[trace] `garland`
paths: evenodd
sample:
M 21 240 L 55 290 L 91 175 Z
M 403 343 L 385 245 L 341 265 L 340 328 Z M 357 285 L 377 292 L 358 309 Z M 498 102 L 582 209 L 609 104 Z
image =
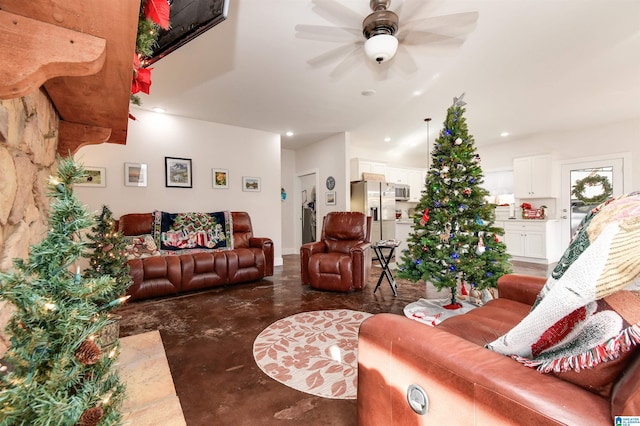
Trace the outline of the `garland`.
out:
M 603 202 L 612 195 L 612 187 L 607 177 L 599 175 L 592 175 L 594 176 L 589 176 L 577 181 L 572 190 L 572 194 L 579 200 L 587 204 L 598 204 Z M 587 186 L 592 187 L 599 184 L 602 186 L 603 192 L 595 196 L 588 198 L 583 194 Z
M 132 86 L 130 99 L 133 104 L 137 105 L 141 104 L 139 97 L 134 94 L 141 92 L 149 94 L 151 83 L 151 72 L 152 68 L 147 68 L 144 59 L 152 55 L 154 46 L 157 42 L 160 27 L 168 31 L 169 27 L 170 6 L 167 0 L 142 0 L 140 6 L 139 17 L 136 41 L 136 47 L 133 60 L 133 69 Z

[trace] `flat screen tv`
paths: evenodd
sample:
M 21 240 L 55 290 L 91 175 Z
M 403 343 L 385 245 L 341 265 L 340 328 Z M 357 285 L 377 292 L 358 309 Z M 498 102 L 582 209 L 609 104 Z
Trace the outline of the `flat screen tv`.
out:
M 170 5 L 170 26 L 169 30 L 161 29 L 157 41 L 157 46 L 154 46 L 152 56 L 146 60 L 147 65 L 155 62 L 226 19 L 228 11 L 228 0 L 168 0 Z

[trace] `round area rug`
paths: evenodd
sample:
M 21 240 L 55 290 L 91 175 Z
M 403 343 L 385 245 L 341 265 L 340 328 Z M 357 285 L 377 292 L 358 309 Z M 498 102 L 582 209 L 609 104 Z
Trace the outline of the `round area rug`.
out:
M 296 314 L 279 320 L 269 326 L 259 334 L 254 342 L 253 349 L 255 361 L 264 373 L 281 383 L 300 391 L 322 397 L 337 399 L 356 399 L 357 389 L 357 337 L 360 324 L 373 314 L 349 310 L 335 310 L 313 311 Z

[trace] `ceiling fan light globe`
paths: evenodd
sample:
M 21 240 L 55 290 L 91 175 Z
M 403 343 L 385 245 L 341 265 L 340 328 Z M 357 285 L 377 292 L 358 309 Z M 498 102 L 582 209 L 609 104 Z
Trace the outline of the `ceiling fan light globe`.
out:
M 381 63 L 392 59 L 396 52 L 398 47 L 398 39 L 392 35 L 386 34 L 379 34 L 373 36 L 366 40 L 364 47 L 365 53 L 367 57 L 379 63 Z

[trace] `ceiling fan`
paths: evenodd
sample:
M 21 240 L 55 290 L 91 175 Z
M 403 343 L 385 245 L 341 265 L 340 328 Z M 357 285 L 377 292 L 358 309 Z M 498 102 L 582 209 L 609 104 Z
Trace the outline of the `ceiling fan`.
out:
M 313 0 L 315 13 L 337 23 L 337 26 L 308 25 L 300 24 L 295 26 L 297 38 L 337 42 L 343 42 L 344 44 L 309 60 L 310 66 L 323 66 L 344 57 L 329 75 L 333 77 L 339 77 L 358 63 L 365 53 L 367 65 L 375 64 L 378 71 L 387 71 L 390 60 L 401 70 L 410 75 L 417 70 L 417 64 L 406 47 L 410 46 L 423 45 L 435 46 L 447 49 L 460 47 L 464 42 L 466 37 L 475 27 L 478 17 L 478 12 L 465 12 L 431 17 L 422 19 L 405 21 L 404 17 L 415 16 L 418 9 L 434 3 L 422 0 L 412 1 L 406 0 L 394 11 L 388 9 L 392 0 L 370 0 L 369 5 L 372 12 L 364 17 L 334 0 Z

